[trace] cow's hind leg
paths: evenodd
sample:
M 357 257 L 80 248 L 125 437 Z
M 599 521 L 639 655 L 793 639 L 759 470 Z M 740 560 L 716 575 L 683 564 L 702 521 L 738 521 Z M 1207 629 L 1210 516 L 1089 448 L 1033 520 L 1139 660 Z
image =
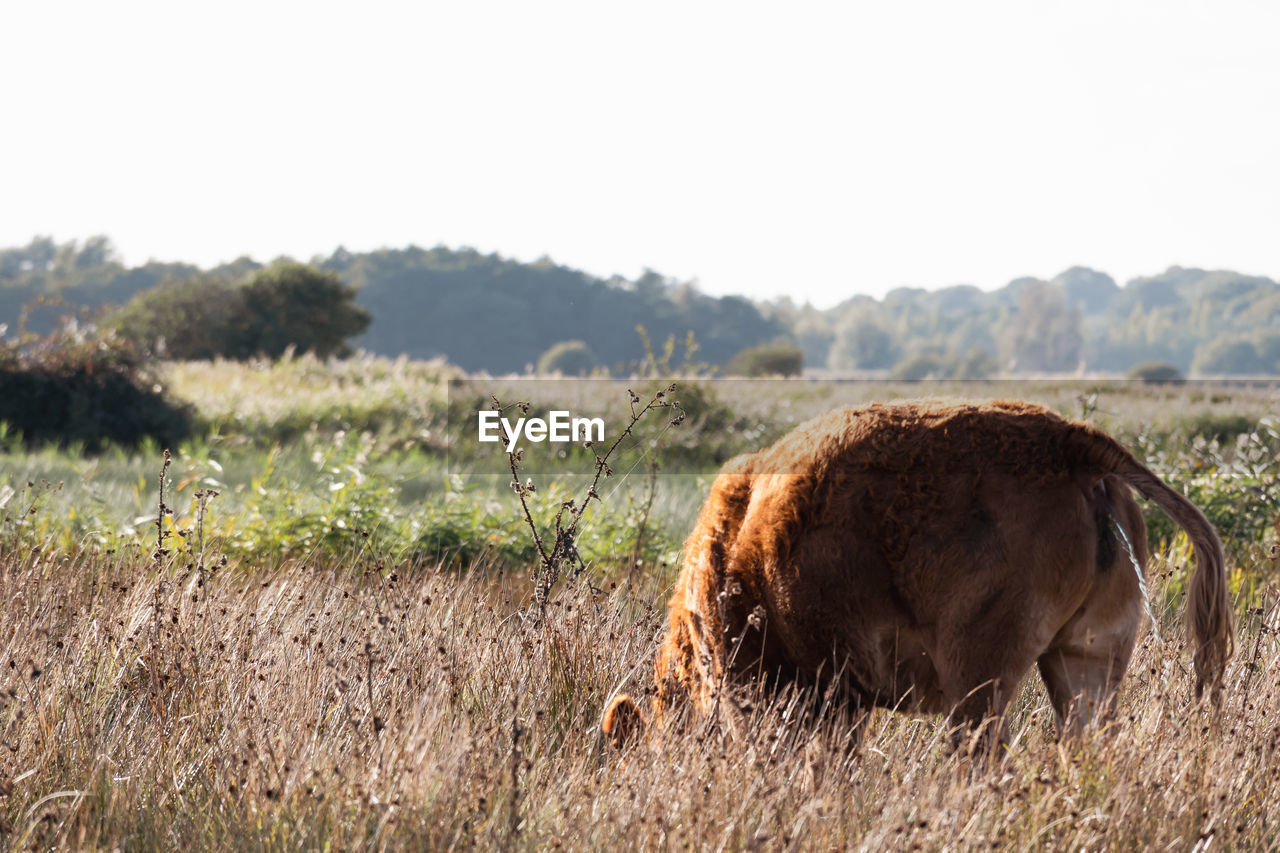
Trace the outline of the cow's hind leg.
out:
M 1054 710 L 1059 734 L 1069 737 L 1079 736 L 1092 721 L 1114 710 L 1117 687 L 1125 665 L 1102 658 L 1080 655 L 1065 649 L 1054 649 L 1044 653 L 1038 661 L 1039 669 Z
M 1054 709 L 1059 733 L 1065 736 L 1077 736 L 1094 720 L 1115 710 L 1119 686 L 1127 667 L 1133 648 L 1138 620 L 1133 618 L 1131 625 L 1121 625 L 1106 634 L 1080 630 L 1080 636 L 1056 644 L 1038 658 L 1038 666 Z
M 998 629 L 990 622 L 984 621 L 952 634 L 947 643 L 956 656 L 939 669 L 939 677 L 944 699 L 951 708 L 949 719 L 956 728 L 954 736 L 957 745 L 967 744 L 973 753 L 995 753 L 1007 740 L 1006 709 L 1022 680 L 1036 660 L 1038 651 L 1029 641 L 1031 632 L 1014 629 L 1003 636 L 985 636 Z M 1000 607 L 995 612 L 1008 612 Z
M 1008 730 L 1005 711 L 1022 674 L 1029 668 L 1029 664 L 1016 674 L 1011 671 L 1004 676 L 994 676 L 979 683 L 956 700 L 948 717 L 952 730 L 952 744 L 974 755 L 992 755 L 1000 752 L 1002 747 L 1008 742 Z
M 1092 589 L 1082 606 L 1059 631 L 1037 662 L 1054 709 L 1060 735 L 1078 735 L 1093 720 L 1114 710 L 1118 688 L 1128 665 L 1143 612 L 1142 595 L 1137 577 L 1127 553 L 1116 555 L 1112 563 L 1094 572 Z M 1146 554 L 1143 546 L 1138 557 L 1145 563 Z

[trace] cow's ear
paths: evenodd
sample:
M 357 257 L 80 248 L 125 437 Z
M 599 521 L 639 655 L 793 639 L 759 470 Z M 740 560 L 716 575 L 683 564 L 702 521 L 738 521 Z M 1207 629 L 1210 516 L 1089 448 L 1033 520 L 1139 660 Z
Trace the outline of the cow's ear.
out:
M 626 746 L 633 740 L 643 735 L 645 722 L 636 704 L 629 695 L 624 694 L 616 697 L 607 708 L 602 719 L 601 729 L 613 747 L 620 749 Z

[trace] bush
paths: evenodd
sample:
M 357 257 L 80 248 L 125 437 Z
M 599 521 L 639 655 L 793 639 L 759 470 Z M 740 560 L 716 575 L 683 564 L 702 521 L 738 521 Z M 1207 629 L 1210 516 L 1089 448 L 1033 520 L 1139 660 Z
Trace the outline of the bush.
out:
M 1179 425 L 1188 436 L 1201 438 L 1207 441 L 1229 444 L 1236 441 L 1240 436 L 1249 434 L 1259 428 L 1257 422 L 1248 415 L 1242 414 L 1209 412 L 1199 414 L 1181 421 Z
M 1127 378 L 1152 383 L 1180 383 L 1186 380 L 1178 368 L 1165 362 L 1142 362 L 1132 367 L 1127 373 Z
M 1189 420 L 1179 431 L 1166 436 L 1145 433 L 1137 437 L 1137 454 L 1154 472 L 1194 503 L 1215 527 L 1229 554 L 1236 554 L 1274 542 L 1276 520 L 1280 517 L 1280 437 L 1273 419 L 1252 420 L 1244 416 L 1213 416 L 1202 414 Z M 1176 525 L 1160 511 L 1144 513 L 1152 541 L 1174 541 L 1179 535 Z
M 50 335 L 0 342 L 0 420 L 6 429 L 18 432 L 29 447 L 42 444 L 77 445 L 96 453 L 108 445 L 136 446 L 150 439 L 168 447 L 191 433 L 191 414 L 186 407 L 167 400 L 138 347 L 116 336 L 71 328 Z
M 538 360 L 536 369 L 538 374 L 546 375 L 559 374 L 567 376 L 581 376 L 591 373 L 598 363 L 595 354 L 583 340 L 571 340 L 558 342 L 546 350 Z
M 804 353 L 800 347 L 790 343 L 781 343 L 747 348 L 736 354 L 731 360 L 726 371 L 729 375 L 751 377 L 774 376 L 797 376 L 803 371 Z

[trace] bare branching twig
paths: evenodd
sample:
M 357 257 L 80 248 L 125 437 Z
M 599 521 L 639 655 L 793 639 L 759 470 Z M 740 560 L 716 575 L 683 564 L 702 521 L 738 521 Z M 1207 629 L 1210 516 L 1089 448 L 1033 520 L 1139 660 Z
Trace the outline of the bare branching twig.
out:
M 641 513 L 636 528 L 636 536 L 631 554 L 628 561 L 627 580 L 627 591 L 631 590 L 633 586 L 635 573 L 642 561 L 644 541 L 650 515 L 656 495 L 658 464 L 651 461 L 648 466 L 648 474 L 645 500 L 641 508 Z
M 157 531 L 156 548 L 153 556 L 158 565 L 168 553 L 163 544 L 170 534 L 165 528 L 165 516 L 172 515 L 172 510 L 165 504 L 165 490 L 167 473 L 171 463 L 171 455 L 169 450 L 165 449 L 163 453 L 163 463 L 158 479 L 158 508 L 156 524 Z
M 579 525 L 592 500 L 601 501 L 598 489 L 602 479 L 614 475 L 609 462 L 624 440 L 633 435 L 633 430 L 642 419 L 652 411 L 665 408 L 674 409 L 675 413 L 669 420 L 667 429 L 685 421 L 686 414 L 678 402 L 667 397 L 677 389 L 674 383 L 655 393 L 648 402 L 641 406 L 641 398 L 628 388 L 631 420 L 604 452 L 595 454 L 594 475 L 581 502 L 570 499 L 561 504 L 554 519 L 551 534 L 545 537 L 538 529 L 528 503 L 528 497 L 537 491 L 532 479 L 521 482 L 519 469 L 524 450 L 514 447 L 503 421 L 499 419 L 500 441 L 513 449 L 507 452 L 512 479 L 510 484 L 517 497 L 538 554 L 539 564 L 535 573 L 534 602 L 537 612 L 535 624 L 540 625 L 545 616 L 550 595 L 566 565 L 574 568 L 576 575 L 586 570 L 577 548 Z M 521 402 L 505 408 L 496 397 L 491 397 L 493 411 L 504 412 L 506 408 L 519 407 L 522 413 L 528 413 L 529 402 Z M 590 448 L 593 444 L 588 439 L 583 446 Z

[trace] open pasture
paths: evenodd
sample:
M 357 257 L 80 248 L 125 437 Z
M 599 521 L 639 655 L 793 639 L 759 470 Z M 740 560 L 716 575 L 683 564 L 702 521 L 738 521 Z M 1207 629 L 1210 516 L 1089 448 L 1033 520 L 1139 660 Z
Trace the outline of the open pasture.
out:
M 8 849 L 405 849 L 471 847 L 509 849 L 810 849 L 1271 848 L 1280 840 L 1280 463 L 1280 400 L 1274 387 L 1064 382 L 982 386 L 859 385 L 855 392 L 814 383 L 702 383 L 686 399 L 690 421 L 664 438 L 678 451 L 655 477 L 633 467 L 622 488 L 586 512 L 581 548 L 588 570 L 555 586 L 545 621 L 537 625 L 529 608 L 535 552 L 508 484 L 458 474 L 438 453 L 451 402 L 443 369 L 376 360 L 330 367 L 300 359 L 274 366 L 178 365 L 168 379 L 205 419 L 207 437 L 173 452 L 160 513 L 160 448 L 85 458 L 70 452 L 12 450 L 1 459 L 0 602 L 0 847 Z M 598 734 L 599 713 L 616 687 L 645 683 L 660 635 L 679 548 L 722 454 L 755 449 L 850 392 L 866 397 L 1023 396 L 1104 426 L 1217 523 L 1226 546 L 1239 635 L 1219 711 L 1196 706 L 1179 613 L 1189 560 L 1184 540 L 1152 510 L 1150 584 L 1159 633 L 1143 630 L 1113 723 L 1084 742 L 1059 743 L 1043 687 L 1029 680 L 1011 706 L 1012 748 L 998 768 L 980 771 L 952 750 L 941 718 L 877 712 L 855 750 L 840 714 L 802 721 L 795 696 L 765 698 L 733 733 L 701 724 L 662 732 L 662 748 L 612 752 Z M 547 526 L 557 503 L 585 485 L 579 459 L 559 482 L 541 482 L 533 504 L 536 523 Z

